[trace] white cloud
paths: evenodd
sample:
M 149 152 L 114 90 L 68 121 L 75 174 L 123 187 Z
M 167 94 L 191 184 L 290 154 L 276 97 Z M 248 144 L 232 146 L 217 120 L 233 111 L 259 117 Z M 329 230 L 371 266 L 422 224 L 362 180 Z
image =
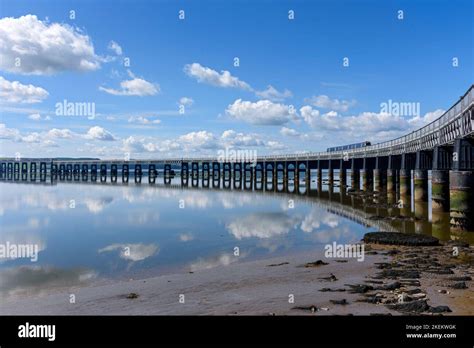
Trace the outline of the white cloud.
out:
M 7 139 L 14 140 L 19 138 L 20 134 L 19 130 L 17 129 L 11 128 L 7 128 L 5 124 L 1 123 L 0 126 L 0 139 Z
M 37 121 L 41 120 L 41 115 L 37 113 L 33 114 L 32 114 L 28 116 L 28 119 L 35 120 L 33 121 Z
M 277 141 L 268 141 L 266 144 L 268 148 L 273 149 L 271 150 L 276 150 L 285 149 L 286 147 L 285 145 Z
M 227 130 L 222 133 L 221 138 L 222 142 L 227 146 L 260 146 L 264 145 L 264 141 L 258 137 L 260 136 L 256 134 L 250 134 L 238 133 L 233 130 Z
M 108 49 L 114 51 L 116 55 L 120 55 L 119 56 L 123 54 L 122 47 L 116 42 L 112 40 L 113 41 L 110 41 L 108 45 Z
M 151 139 L 141 138 L 133 136 L 129 136 L 129 137 L 123 140 L 123 151 L 134 153 L 155 153 L 153 152 L 169 153 L 172 151 L 181 149 L 180 144 L 173 140 L 168 140 L 158 141 Z
M 383 141 L 398 137 L 408 133 L 413 130 L 417 129 L 439 117 L 444 111 L 438 110 L 426 114 L 422 117 L 417 117 L 408 118 L 401 116 L 396 116 L 386 113 L 364 112 L 357 115 L 343 116 L 334 111 L 329 112 L 324 114 L 320 114 L 319 110 L 314 109 L 310 106 L 303 106 L 300 110 L 300 114 L 307 124 L 316 130 L 316 133 L 324 134 L 327 139 L 333 137 L 333 143 L 336 143 L 337 139 L 345 139 L 345 142 L 349 142 L 358 141 L 366 139 L 375 142 Z M 316 136 L 318 134 L 313 134 L 312 137 Z
M 32 84 L 26 85 L 22 84 L 18 81 L 14 81 L 12 82 L 5 79 L 4 77 L 0 76 L 0 96 L 1 100 L 11 103 L 28 103 L 28 104 L 41 102 L 48 97 L 49 93 L 45 89 L 31 85 Z M 0 61 L 4 60 L 4 56 Z
M 426 124 L 427 124 L 432 122 L 441 116 L 445 113 L 445 110 L 440 109 L 434 110 L 436 111 L 426 113 L 423 117 L 419 116 L 414 117 L 408 121 L 414 128 L 419 128 Z
M 181 99 L 180 97 L 179 103 L 180 105 L 184 105 L 185 106 L 190 107 L 194 104 L 194 100 L 192 98 L 186 97 L 182 97 Z
M 48 138 L 57 139 L 67 139 L 72 138 L 74 134 L 71 130 L 67 129 L 60 129 L 54 128 L 50 130 L 49 130 L 46 135 Z
M 268 85 L 266 90 L 258 91 L 255 92 L 258 97 L 274 101 L 282 101 L 286 99 L 287 98 L 291 98 L 292 96 L 292 92 L 287 89 L 286 89 L 282 92 L 280 92 L 270 85 Z
M 184 68 L 184 72 L 189 76 L 195 78 L 199 82 L 210 84 L 218 87 L 233 88 L 237 88 L 245 90 L 252 90 L 249 84 L 245 82 L 240 80 L 236 77 L 232 76 L 229 71 L 222 70 L 220 73 L 210 68 L 202 66 L 198 63 L 194 63 L 190 64 L 186 64 Z
M 285 127 L 282 127 L 280 130 L 280 134 L 284 135 L 285 136 L 296 136 L 294 137 L 300 136 L 300 133 L 294 129 L 289 128 Z
M 120 83 L 120 89 L 107 88 L 100 86 L 99 89 L 100 90 L 113 95 L 122 96 L 150 96 L 158 94 L 160 91 L 160 86 L 157 84 L 151 83 L 141 78 L 136 77 L 130 70 L 129 72 L 130 80 L 125 80 Z
M 243 101 L 241 99 L 237 99 L 234 103 L 228 106 L 226 110 L 227 114 L 234 118 L 251 124 L 260 125 L 281 125 L 287 123 L 293 116 L 290 106 L 278 103 L 274 103 L 268 100 L 261 100 L 257 102 Z
M 28 135 L 21 137 L 21 142 L 30 143 L 40 143 L 42 139 L 42 138 L 39 133 L 35 132 L 31 133 L 28 134 Z
M 94 126 L 93 128 L 92 126 L 84 136 L 84 138 L 92 140 L 111 141 L 117 140 L 110 132 L 99 126 Z
M 133 116 L 128 119 L 129 124 L 130 123 L 137 123 L 145 125 L 157 124 L 161 123 L 161 120 L 148 117 L 140 116 Z
M 320 95 L 318 96 L 313 96 L 310 98 L 305 99 L 305 102 L 310 104 L 316 107 L 338 111 L 344 112 L 348 111 L 348 109 L 356 104 L 356 100 L 348 101 L 346 100 L 332 99 L 326 95 Z
M 179 141 L 182 142 L 185 146 L 193 148 L 197 147 L 204 148 L 214 148 L 217 146 L 215 137 L 213 133 L 206 131 L 197 131 L 195 132 L 191 132 L 183 135 L 178 138 Z
M 89 37 L 81 33 L 81 31 L 66 24 L 52 23 L 40 20 L 34 15 L 26 15 L 18 18 L 7 17 L 0 19 L 0 57 L 0 69 L 14 73 L 25 74 L 48 75 L 63 71 L 91 71 L 100 68 L 100 58 L 95 54 L 93 45 Z M 16 64 L 16 58 L 20 58 L 20 64 Z

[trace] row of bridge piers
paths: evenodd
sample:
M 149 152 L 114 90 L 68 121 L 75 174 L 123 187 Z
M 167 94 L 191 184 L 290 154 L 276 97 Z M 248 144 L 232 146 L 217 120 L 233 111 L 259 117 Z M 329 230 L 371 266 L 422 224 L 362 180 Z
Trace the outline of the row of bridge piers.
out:
M 402 204 L 409 204 L 412 198 L 415 202 L 426 202 L 428 198 L 429 170 L 431 174 L 431 210 L 449 212 L 452 224 L 463 230 L 474 231 L 474 147 L 472 139 L 457 139 L 452 146 L 438 146 L 431 150 L 376 157 L 331 159 L 256 161 L 251 163 L 183 160 L 171 163 L 155 161 L 156 163 L 115 161 L 82 162 L 78 160 L 72 161 L 0 161 L 0 173 L 26 173 L 35 174 L 39 170 L 40 176 L 51 175 L 51 179 L 71 175 L 85 175 L 98 176 L 105 181 L 109 175 L 112 182 L 121 176 L 123 182 L 127 182 L 132 172 L 136 182 L 141 182 L 142 175 L 147 175 L 149 183 L 154 183 L 161 174 L 166 185 L 179 173 L 182 185 L 197 185 L 200 178 L 203 185 L 216 184 L 222 181 L 224 188 L 231 188 L 230 182 L 234 180 L 234 188 L 241 188 L 244 180 L 244 188 L 267 189 L 290 192 L 298 192 L 301 185 L 310 190 L 314 170 L 318 187 L 324 184 L 346 188 L 350 187 L 351 191 L 385 192 L 389 195 L 396 195 Z M 346 180 L 349 173 L 350 184 Z

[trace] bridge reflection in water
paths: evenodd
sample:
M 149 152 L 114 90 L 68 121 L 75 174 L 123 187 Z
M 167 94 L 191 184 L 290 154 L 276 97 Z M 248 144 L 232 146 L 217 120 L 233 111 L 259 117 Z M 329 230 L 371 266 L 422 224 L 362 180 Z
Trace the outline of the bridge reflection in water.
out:
M 373 227 L 379 230 L 432 235 L 442 240 L 460 239 L 474 244 L 474 235 L 473 231 L 459 229 L 457 225 L 451 223 L 450 212 L 439 208 L 432 203 L 431 185 L 430 183 L 426 201 L 415 200 L 413 196 L 404 201 L 399 185 L 395 185 L 394 190 L 388 191 L 384 185 L 379 191 L 363 191 L 330 177 L 330 171 L 325 171 L 315 176 L 311 175 L 299 176 L 295 173 L 279 173 L 272 178 L 259 171 L 245 171 L 232 173 L 228 170 L 220 172 L 216 166 L 214 171 L 205 170 L 196 170 L 190 175 L 175 175 L 170 171 L 162 176 L 157 173 L 150 175 L 139 172 L 114 172 L 97 175 L 85 173 L 66 172 L 59 175 L 50 175 L 43 172 L 38 175 L 34 172 L 12 172 L 0 173 L 1 182 L 8 183 L 40 185 L 72 184 L 77 183 L 89 185 L 126 186 L 130 184 L 137 185 L 150 185 L 158 188 L 167 188 L 187 190 L 213 190 L 246 191 L 268 195 L 282 196 L 297 203 L 302 202 L 325 209 L 329 213 L 337 215 L 367 227 Z M 411 180 L 410 188 L 415 186 L 416 180 Z M 431 183 L 431 174 L 427 181 Z
M 449 214 L 448 225 L 450 230 L 460 232 L 474 231 L 474 84 L 459 100 L 440 117 L 424 127 L 399 138 L 361 148 L 339 151 L 263 156 L 257 157 L 253 163 L 221 161 L 217 158 L 174 158 L 150 160 L 125 160 L 26 158 L 21 159 L 9 158 L 0 159 L 0 175 L 7 180 L 21 180 L 25 176 L 30 176 L 31 181 L 35 181 L 39 170 L 39 181 L 45 181 L 47 177 L 52 181 L 78 181 L 107 182 L 108 178 L 113 183 L 127 183 L 132 176 L 135 182 L 140 183 L 144 174 L 150 184 L 156 184 L 158 176 L 162 176 L 165 184 L 170 185 L 175 174 L 179 174 L 182 187 L 222 187 L 226 189 L 249 189 L 268 192 L 300 192 L 301 180 L 311 196 L 312 171 L 316 173 L 318 188 L 323 185 L 323 170 L 326 174 L 325 178 L 330 194 L 337 182 L 343 190 L 348 187 L 357 192 L 362 191 L 365 197 L 387 198 L 389 204 L 397 205 L 400 214 L 406 214 L 412 202 L 416 221 L 423 221 L 429 213 L 428 204 L 431 208 L 436 234 L 443 234 L 446 222 L 445 214 Z M 415 223 L 415 230 L 424 231 L 425 227 Z M 431 176 L 431 198 L 429 191 L 429 172 Z M 317 188 L 316 193 L 321 195 L 322 191 Z

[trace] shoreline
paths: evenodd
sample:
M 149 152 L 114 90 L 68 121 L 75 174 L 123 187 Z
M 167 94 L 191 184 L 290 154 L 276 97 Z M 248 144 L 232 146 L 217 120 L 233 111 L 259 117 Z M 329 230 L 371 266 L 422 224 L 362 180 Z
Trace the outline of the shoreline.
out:
M 298 255 L 282 256 L 254 261 L 245 261 L 192 272 L 163 275 L 149 278 L 114 282 L 71 289 L 37 297 L 7 300 L 0 304 L 0 315 L 403 315 L 407 314 L 450 315 L 474 315 L 474 293 L 472 289 L 474 273 L 472 262 L 474 251 L 472 247 L 459 246 L 464 259 L 459 263 L 449 255 L 454 244 L 446 243 L 439 246 L 417 247 L 371 244 L 366 244 L 365 262 L 359 262 L 355 259 L 326 259 L 323 252 L 306 252 Z M 68 301 L 70 294 L 75 294 L 76 302 L 72 304 Z M 402 296 L 405 306 L 397 306 Z M 420 269 L 417 274 L 413 272 L 415 267 Z M 457 283 L 465 283 L 465 289 Z M 318 260 L 328 264 L 319 264 Z M 453 277 L 459 281 L 450 281 Z M 458 289 L 452 287 L 457 284 Z

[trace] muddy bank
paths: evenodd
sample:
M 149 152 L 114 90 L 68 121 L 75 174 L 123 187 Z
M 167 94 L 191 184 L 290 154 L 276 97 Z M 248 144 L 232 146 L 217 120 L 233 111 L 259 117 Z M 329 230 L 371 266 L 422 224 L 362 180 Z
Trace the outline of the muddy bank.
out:
M 81 315 L 87 314 L 122 315 L 149 315 L 153 314 L 174 315 L 404 315 L 408 314 L 431 315 L 474 315 L 474 295 L 472 289 L 474 272 L 472 267 L 473 249 L 464 245 L 447 244 L 436 246 L 398 246 L 379 244 L 365 244 L 365 259 L 361 263 L 354 258 L 342 259 L 324 258 L 323 250 L 304 254 L 256 261 L 236 263 L 215 268 L 138 280 L 122 281 L 104 285 L 70 289 L 40 297 L 1 301 L 0 314 L 46 314 Z M 70 304 L 70 294 L 75 294 L 76 302 Z M 458 256 L 452 256 L 453 247 L 458 247 Z

